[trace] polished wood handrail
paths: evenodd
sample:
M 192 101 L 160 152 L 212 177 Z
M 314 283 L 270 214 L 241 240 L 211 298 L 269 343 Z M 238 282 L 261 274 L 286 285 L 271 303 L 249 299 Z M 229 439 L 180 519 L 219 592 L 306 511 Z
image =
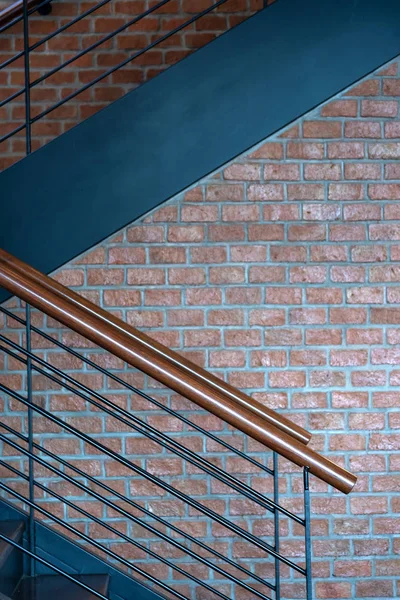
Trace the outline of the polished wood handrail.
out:
M 314 451 L 298 439 L 304 430 L 224 383 L 210 374 L 189 362 L 90 302 L 2 250 L 0 250 L 0 284 L 9 291 L 111 353 L 165 385 L 301 467 L 309 467 L 311 473 L 345 493 L 349 493 L 357 481 L 355 476 Z M 305 431 L 301 438 L 308 439 L 309 435 Z
M 23 0 L 18 0 L 11 4 L 0 11 L 0 27 L 4 26 L 23 14 Z M 43 0 L 28 0 L 28 9 L 31 9 L 43 2 Z

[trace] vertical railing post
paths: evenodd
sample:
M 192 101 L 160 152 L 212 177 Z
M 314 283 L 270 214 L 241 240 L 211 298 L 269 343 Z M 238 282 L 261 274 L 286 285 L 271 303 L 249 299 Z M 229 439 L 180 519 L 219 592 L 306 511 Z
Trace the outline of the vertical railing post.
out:
M 28 533 L 29 539 L 29 548 L 31 554 L 29 561 L 29 577 L 35 577 L 35 558 L 32 556 L 35 552 L 35 526 L 34 519 L 35 515 L 33 506 L 35 501 L 34 492 L 34 461 L 32 456 L 34 451 L 33 442 L 33 419 L 32 398 L 32 363 L 31 358 L 27 355 L 27 398 L 29 403 L 27 416 L 29 456 L 28 462 L 29 484 L 29 498 L 30 502 L 29 511 L 29 529 Z M 27 303 L 26 308 L 26 346 L 27 352 L 31 353 L 31 308 Z
M 24 73 L 25 95 L 25 122 L 26 144 L 26 153 L 28 156 L 31 152 L 31 109 L 30 86 L 30 58 L 29 54 L 30 50 L 29 43 L 29 33 L 28 10 L 28 0 L 23 0 L 23 26 L 24 48 Z
M 273 472 L 274 494 L 274 502 L 277 506 L 279 503 L 279 479 L 278 458 L 278 454 L 275 452 L 273 452 Z M 279 553 L 280 545 L 280 532 L 279 511 L 275 508 L 274 515 L 274 524 L 275 546 L 275 550 Z M 275 596 L 276 600 L 280 600 L 280 561 L 277 557 L 275 560 Z
M 307 600 L 312 600 L 312 575 L 311 546 L 311 524 L 310 519 L 311 515 L 310 506 L 309 472 L 309 468 L 305 467 L 303 472 L 304 484 L 304 510 L 305 532 L 305 559 L 306 563 L 305 567 L 306 571 L 306 596 Z

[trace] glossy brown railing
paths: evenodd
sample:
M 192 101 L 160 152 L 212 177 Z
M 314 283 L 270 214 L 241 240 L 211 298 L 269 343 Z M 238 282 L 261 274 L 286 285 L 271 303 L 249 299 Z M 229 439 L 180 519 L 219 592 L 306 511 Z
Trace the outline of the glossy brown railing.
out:
M 297 465 L 308 468 L 311 473 L 344 493 L 349 493 L 355 485 L 356 477 L 349 472 L 309 448 L 306 444 L 311 437 L 308 432 L 197 366 L 87 300 L 4 251 L 0 249 L 0 285 L 20 298 L 111 353 L 165 385 Z

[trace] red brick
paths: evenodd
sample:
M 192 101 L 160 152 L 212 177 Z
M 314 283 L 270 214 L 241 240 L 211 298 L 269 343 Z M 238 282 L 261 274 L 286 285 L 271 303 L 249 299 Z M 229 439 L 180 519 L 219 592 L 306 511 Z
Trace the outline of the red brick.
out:
M 225 184 L 208 185 L 206 188 L 206 201 L 224 202 L 225 201 L 242 201 L 244 198 L 244 189 L 243 185 L 231 184 L 227 185 Z
M 298 329 L 276 329 L 266 330 L 264 336 L 264 341 L 267 346 L 292 346 L 301 343 L 302 339 L 302 331 Z
M 372 386 L 381 386 L 386 384 L 387 377 L 385 371 L 353 371 L 351 375 L 351 379 L 352 385 L 357 386 L 367 387 Z
M 266 201 L 270 202 L 277 201 L 282 201 L 284 198 L 284 192 L 282 184 L 252 184 L 248 186 L 247 197 L 249 201 Z
M 351 429 L 356 429 L 364 431 L 369 431 L 373 430 L 384 429 L 385 425 L 385 419 L 383 414 L 377 413 L 354 413 L 349 415 L 349 424 Z
M 135 306 L 139 306 L 141 302 L 141 296 L 139 291 L 122 289 L 116 290 L 104 290 L 103 295 L 103 301 L 105 306 L 111 306 L 115 307 L 119 306 L 124 307 Z
M 222 368 L 231 367 L 245 367 L 246 362 L 245 355 L 244 351 L 230 350 L 223 350 L 219 351 L 210 351 L 210 357 L 209 359 L 210 367 Z
M 344 132 L 345 138 L 357 138 L 361 139 L 370 138 L 381 138 L 381 126 L 380 122 L 354 121 L 349 121 L 345 123 Z
M 229 241 L 227 242 L 243 241 L 245 238 L 245 230 L 243 225 L 235 224 L 237 225 L 209 225 L 208 232 L 208 240 L 212 242 Z
M 333 266 L 331 269 L 331 277 L 332 281 L 337 282 L 343 282 L 352 283 L 363 282 L 365 277 L 365 271 L 364 267 L 346 266 Z
M 328 158 L 333 159 L 351 159 L 364 158 L 365 153 L 364 150 L 364 144 L 360 142 L 333 142 L 328 144 Z
M 333 224 L 329 226 L 329 233 L 331 241 L 361 241 L 366 239 L 366 229 L 365 225 L 347 224 Z
M 248 156 L 253 159 L 264 159 L 279 160 L 283 158 L 283 146 L 281 143 L 273 142 L 267 142 L 258 148 Z
M 109 264 L 125 264 L 129 265 L 136 264 L 144 264 L 146 260 L 145 248 L 135 247 L 113 247 L 109 249 Z
M 359 578 L 368 577 L 372 574 L 371 561 L 363 560 L 350 560 L 342 561 L 336 560 L 334 567 L 334 573 L 336 577 L 352 577 Z
M 204 284 L 206 280 L 206 276 L 204 268 L 195 267 L 189 268 L 172 268 L 168 269 L 168 280 L 170 284 L 175 285 L 179 284 L 182 285 L 199 285 Z
M 329 184 L 329 200 L 337 200 L 341 201 L 346 200 L 352 201 L 361 200 L 364 198 L 364 189 L 362 184 L 342 183 L 344 184 Z
M 202 242 L 204 239 L 204 231 L 203 226 L 189 226 L 191 225 L 183 226 L 176 225 L 168 227 L 168 242 L 177 243 L 181 243 L 185 242 L 194 243 Z
M 368 180 L 379 179 L 381 174 L 381 168 L 379 164 L 367 163 L 345 163 L 344 170 L 345 179 L 356 180 Z
M 359 366 L 366 365 L 368 361 L 368 350 L 356 350 L 331 350 L 330 355 L 330 366 Z
M 325 105 L 321 109 L 321 116 L 330 117 L 356 117 L 358 110 L 358 102 L 355 100 L 334 100 Z
M 210 283 L 216 284 L 235 283 L 243 283 L 245 275 L 243 267 L 225 267 L 211 267 L 209 271 L 209 279 Z
M 306 382 L 305 373 L 302 371 L 291 371 L 287 370 L 283 372 L 273 372 L 269 373 L 269 383 L 270 387 L 275 388 L 281 388 L 304 387 Z
M 251 180 L 260 180 L 260 166 L 257 164 L 246 164 L 234 163 L 225 169 L 224 174 L 224 179 L 235 180 L 242 180 L 246 181 Z
M 188 305 L 218 305 L 222 303 L 222 293 L 220 289 L 216 288 L 201 288 L 196 289 L 190 289 L 186 290 L 186 300 Z
M 324 241 L 326 238 L 326 229 L 324 225 L 316 224 L 304 224 L 300 225 L 289 225 L 288 240 L 291 241 Z
M 390 180 L 396 180 L 400 179 L 400 164 L 392 163 L 384 165 L 385 179 Z
M 370 184 L 368 187 L 368 194 L 371 200 L 400 200 L 400 184 L 393 184 Z
M 281 350 L 270 350 L 264 351 L 259 350 L 251 352 L 251 366 L 255 368 L 260 367 L 275 367 L 282 368 L 287 365 L 287 361 L 286 352 Z
M 249 279 L 250 283 L 258 283 L 281 282 L 285 282 L 286 278 L 285 269 L 284 267 L 274 266 L 269 267 L 257 266 L 252 266 L 249 270 Z
M 176 246 L 164 246 L 162 247 L 150 247 L 149 252 L 150 262 L 154 264 L 169 264 L 184 263 L 187 261 L 185 248 Z
M 164 242 L 164 228 L 161 226 L 150 226 L 134 225 L 127 230 L 127 238 L 128 242 L 140 243 L 147 242 L 145 243 Z
M 340 121 L 326 121 L 322 120 L 320 121 L 305 121 L 303 124 L 303 134 L 305 138 L 314 138 L 319 139 L 328 138 L 338 138 L 342 137 L 342 125 Z
M 260 217 L 259 206 L 253 205 L 222 205 L 222 220 L 226 222 L 235 222 L 258 221 Z
M 244 312 L 240 309 L 219 309 L 217 310 L 210 310 L 207 315 L 207 321 L 209 325 L 219 325 L 223 326 L 230 325 L 244 325 Z
M 346 295 L 347 303 L 352 304 L 379 304 L 383 303 L 384 299 L 384 292 L 383 288 L 363 287 L 356 288 L 351 288 L 346 291 Z
M 338 220 L 341 215 L 341 206 L 337 204 L 303 204 L 303 219 L 306 221 L 327 221 Z
M 340 165 L 336 163 L 319 163 L 321 164 L 312 163 L 308 164 L 306 163 L 304 167 L 304 176 L 306 180 L 327 180 L 329 181 L 340 180 L 342 176 L 341 169 Z
M 396 159 L 400 158 L 400 143 L 376 143 L 374 144 L 369 144 L 368 151 L 368 155 L 370 159 L 389 160 Z
M 321 345 L 325 346 L 334 345 L 340 345 L 342 342 L 342 331 L 338 329 L 311 329 L 306 331 L 306 345 Z
M 250 311 L 249 316 L 249 325 L 274 326 L 279 326 L 284 325 L 286 321 L 285 312 L 283 309 L 254 309 Z
M 394 584 L 393 580 L 373 580 L 369 579 L 366 581 L 358 581 L 356 584 L 356 593 L 359 598 L 365 597 L 382 598 L 386 598 L 395 597 L 394 588 Z
M 275 204 L 273 205 L 269 204 L 263 206 L 263 217 L 264 221 L 289 221 L 298 220 L 300 217 L 300 206 L 293 204 Z
M 165 283 L 166 278 L 164 269 L 153 268 L 155 269 L 143 268 L 139 268 L 135 269 L 128 269 L 127 276 L 127 281 L 129 285 L 161 285 Z
M 268 164 L 264 166 L 264 177 L 266 181 L 271 180 L 296 181 L 300 179 L 300 168 L 298 164 L 274 164 Z
M 304 184 L 288 184 L 287 189 L 288 199 L 301 201 L 324 200 L 325 189 L 323 184 L 306 183 Z
M 384 126 L 385 138 L 391 139 L 400 137 L 400 123 L 397 121 L 393 122 L 389 122 L 384 123 Z
M 272 261 L 277 262 L 305 262 L 307 252 L 305 246 L 290 246 L 272 245 L 270 248 L 270 256 Z
M 361 116 L 366 117 L 396 117 L 398 114 L 398 102 L 394 100 L 361 100 Z
M 218 346 L 221 342 L 221 332 L 218 330 L 207 330 L 204 329 L 200 330 L 188 330 L 184 332 L 184 343 L 186 347 Z
M 333 244 L 331 245 L 325 245 L 311 246 L 310 251 L 310 255 L 311 261 L 316 262 L 339 262 L 348 260 L 348 251 L 347 247 L 342 245 Z
M 302 267 L 290 267 L 290 283 L 321 283 L 325 281 L 327 276 L 326 267 L 320 266 L 306 266 Z
M 306 290 L 306 295 L 307 301 L 310 305 L 319 304 L 341 304 L 343 298 L 343 294 L 342 290 L 338 288 L 331 288 L 310 288 Z
M 201 206 L 187 205 L 181 207 L 181 217 L 182 221 L 191 222 L 213 222 L 217 221 L 218 217 L 218 207 L 214 206 L 206 205 Z
M 324 145 L 321 143 L 295 142 L 289 142 L 287 145 L 287 158 L 309 160 L 313 160 L 320 159 L 324 158 Z
M 276 241 L 284 239 L 284 225 L 278 224 L 262 224 L 258 225 L 249 225 L 248 230 L 249 241 Z M 266 259 L 258 258 L 260 259 L 254 259 L 259 261 Z M 235 260 L 233 257 L 232 255 L 232 259 Z M 265 246 L 264 251 L 265 253 Z
M 178 290 L 168 289 L 170 290 L 160 289 L 150 289 L 145 291 L 145 306 L 179 306 L 181 302 L 181 292 Z
M 295 308 L 289 310 L 289 322 L 296 325 L 303 324 L 325 324 L 327 320 L 326 311 L 325 309 L 315 308 Z
M 316 582 L 316 591 L 317 597 L 323 599 L 327 598 L 332 599 L 341 599 L 352 598 L 352 588 L 350 583 L 344 582 L 333 582 Z
M 266 290 L 266 296 L 265 301 L 269 304 L 283 304 L 287 305 L 292 304 L 301 304 L 302 294 L 302 289 L 293 287 L 288 288 L 282 287 L 276 287 L 276 288 L 268 286 Z
M 205 246 L 203 247 L 196 247 L 191 249 L 190 252 L 191 262 L 196 263 L 213 264 L 222 263 L 226 262 L 227 258 L 227 253 L 225 248 L 220 246 Z
M 290 366 L 321 366 L 326 365 L 326 352 L 322 350 L 292 350 L 290 353 Z

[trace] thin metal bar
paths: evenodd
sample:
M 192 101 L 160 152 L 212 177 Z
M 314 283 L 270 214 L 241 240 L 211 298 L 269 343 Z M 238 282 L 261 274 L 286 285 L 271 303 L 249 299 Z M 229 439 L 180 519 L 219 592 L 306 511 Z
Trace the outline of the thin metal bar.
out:
M 274 502 L 279 505 L 279 473 L 278 454 L 275 452 L 273 452 L 274 483 Z M 276 552 L 280 552 L 280 531 L 279 512 L 275 510 L 274 519 L 275 545 Z M 275 596 L 276 600 L 280 600 L 280 561 L 277 559 L 275 559 Z
M 49 518 L 58 523 L 72 533 L 76 535 L 113 558 L 119 561 L 130 569 L 148 579 L 170 593 L 183 600 L 187 600 L 187 598 L 163 583 L 158 581 L 157 579 L 133 564 L 97 542 L 93 540 L 80 531 L 75 529 L 68 524 L 35 503 L 34 508 Z M 0 489 L 5 489 L 9 493 L 20 500 L 28 504 L 30 503 L 26 498 L 17 492 L 0 482 Z M 7 465 L 10 469 L 10 470 L 17 471 L 17 470 Z
M 27 389 L 27 398 L 29 403 L 28 408 L 27 420 L 28 430 L 28 448 L 32 456 L 29 456 L 28 462 L 29 498 L 31 503 L 35 501 L 34 478 L 34 470 L 35 466 L 33 458 L 33 435 L 32 380 L 32 359 L 27 357 L 26 365 Z M 32 554 L 35 552 L 35 522 L 34 524 L 35 514 L 32 504 L 29 511 L 29 548 Z M 31 308 L 29 304 L 26 304 L 26 344 L 27 352 L 31 353 L 31 332 L 30 328 L 31 318 Z M 29 563 L 29 576 L 35 577 L 35 562 L 31 556 Z
M 294 563 L 282 555 L 278 554 L 270 544 L 262 541 L 254 535 L 231 522 L 211 509 L 201 504 L 186 494 L 178 490 L 169 484 L 118 454 L 79 430 L 55 417 L 49 412 L 33 403 L 34 410 L 92 446 L 102 453 L 107 455 L 134 472 L 142 476 L 185 503 L 214 520 L 247 541 L 252 543 L 256 546 L 272 556 L 277 557 L 288 566 L 292 568 L 303 575 L 305 575 L 305 569 Z M 27 400 L 17 392 L 0 383 L 0 390 L 10 395 L 25 405 L 27 405 Z
M 220 439 L 215 435 L 192 422 L 181 414 L 176 412 L 149 396 L 144 392 L 126 382 L 118 376 L 98 365 L 88 358 L 37 328 L 31 324 L 32 331 L 36 333 L 53 344 L 81 360 L 90 366 L 116 382 L 130 391 L 145 399 L 162 410 L 180 420 L 187 425 L 212 440 L 271 475 L 273 475 L 273 470 L 264 465 L 258 461 L 232 446 L 225 441 Z M 10 311 L 0 306 L 0 311 L 25 326 L 25 321 Z
M 35 365 L 32 367 L 37 371 L 72 392 L 136 431 L 146 436 L 165 448 L 203 470 L 218 480 L 234 489 L 270 512 L 281 509 L 281 507 L 229 474 L 224 472 L 215 465 L 204 459 L 153 427 L 116 405 L 100 394 L 94 391 L 33 354 L 26 352 L 15 343 L 0 334 L 0 340 L 17 349 L 28 357 L 42 365 L 63 379 L 69 381 L 72 385 L 84 390 L 85 394 L 80 393 L 74 388 L 47 373 Z M 26 362 L 0 344 L 0 349 L 11 355 L 22 363 Z M 93 396 L 112 409 L 106 408 L 86 395 Z M 115 411 L 123 414 L 125 418 L 115 414 Z M 293 515 L 296 520 L 301 523 L 301 519 Z
M 123 539 L 166 564 L 191 579 L 196 583 L 208 589 L 226 600 L 231 600 L 223 594 L 222 595 L 206 584 L 202 582 L 193 576 L 188 574 L 168 561 L 140 544 L 93 515 L 81 508 L 39 483 L 35 481 L 35 485 L 64 503 L 79 511 L 87 517 Z M 180 550 L 184 553 L 204 564 L 224 577 L 230 580 L 263 600 L 272 600 L 263 594 L 207 560 L 155 528 L 136 519 L 139 525 Z M 89 488 L 71 478 L 57 469 L 54 465 L 49 465 L 44 461 L 35 456 L 35 460 L 68 481 L 80 489 L 92 495 Z M 16 444 L 12 443 L 0 433 L 0 438 L 14 447 L 24 454 L 28 454 L 28 452 Z M 8 466 L 4 461 L 0 460 L 0 464 L 19 474 L 20 472 L 12 466 Z M 114 509 L 113 503 L 100 496 L 102 502 Z M 265 583 L 269 587 L 274 588 Z M 24 478 L 28 479 L 26 475 Z
M 312 600 L 312 571 L 311 548 L 311 533 L 310 529 L 311 523 L 310 499 L 309 478 L 309 468 L 305 467 L 303 472 L 304 486 L 304 503 L 305 537 L 305 549 L 306 567 L 305 571 L 306 581 L 306 596 L 307 600 Z
M 199 546 L 217 558 L 237 569 L 249 577 L 274 590 L 274 586 L 268 582 L 222 554 L 174 525 L 127 497 L 75 466 L 43 447 L 34 442 L 35 449 L 73 471 L 83 478 L 104 490 L 111 495 L 116 497 L 135 509 L 161 524 L 178 535 Z M 135 523 L 141 524 L 141 521 L 114 503 L 107 501 L 112 509 Z M 27 443 L 27 438 L 10 427 L 0 422 L 0 426 L 7 431 Z M 84 490 L 90 495 L 99 500 L 104 501 L 104 496 L 99 495 L 91 488 L 84 486 Z M 62 472 L 54 468 L 55 472 L 64 477 Z M 147 525 L 142 525 L 145 529 Z
M 0 533 L 0 540 L 1 540 L 11 545 L 21 551 L 25 554 L 61 575 L 85 590 L 91 594 L 103 600 L 108 600 L 107 597 L 96 591 L 85 584 L 77 580 L 73 577 L 57 567 L 46 560 L 34 554 L 13 540 L 7 537 Z
M 88 89 L 92 86 L 98 83 L 110 75 L 114 72 L 158 45 L 171 37 L 200 18 L 204 16 L 219 6 L 228 1 L 226 0 L 219 0 L 218 2 L 194 16 L 183 24 L 175 28 L 167 34 L 156 40 L 141 50 L 132 55 L 114 67 L 108 70 L 78 90 L 70 94 L 53 106 L 37 115 L 31 122 L 35 122 L 47 115 L 67 102 Z

